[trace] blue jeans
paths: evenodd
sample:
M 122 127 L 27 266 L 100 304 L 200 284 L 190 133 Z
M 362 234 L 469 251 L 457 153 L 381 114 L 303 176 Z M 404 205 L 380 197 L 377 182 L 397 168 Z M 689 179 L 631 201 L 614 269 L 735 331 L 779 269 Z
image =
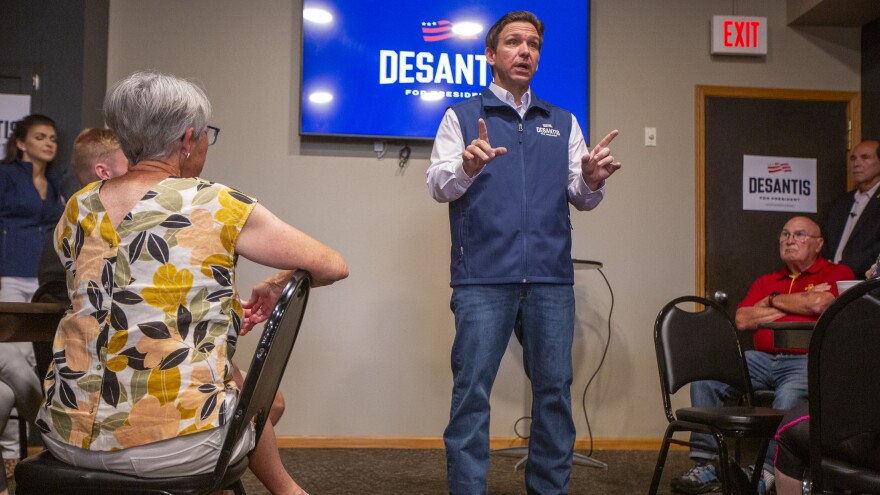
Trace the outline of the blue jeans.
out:
M 501 360 L 511 336 L 517 314 L 521 317 L 523 336 L 523 357 L 531 379 L 533 401 L 529 453 L 525 478 L 528 492 L 545 495 L 567 493 L 569 484 L 575 435 L 571 406 L 572 363 L 571 359 L 574 319 L 574 296 L 572 286 L 551 284 L 460 285 L 453 288 L 452 303 L 456 325 L 456 335 L 450 357 L 454 381 L 449 424 L 444 432 L 447 460 L 449 492 L 453 494 L 487 494 L 487 474 L 489 462 L 489 446 L 490 394 Z
M 745 356 L 753 390 L 776 390 L 773 404 L 774 408 L 786 411 L 807 400 L 807 354 L 773 354 L 757 351 L 746 351 Z M 741 398 L 741 392 L 717 381 L 699 381 L 691 384 L 691 402 L 693 407 L 720 407 L 728 400 Z M 691 442 L 711 449 L 716 445 L 712 436 L 704 433 L 691 433 Z M 691 448 L 690 456 L 694 461 L 705 462 L 713 459 L 715 455 L 711 452 Z M 772 467 L 776 448 L 776 440 L 771 437 L 764 463 Z

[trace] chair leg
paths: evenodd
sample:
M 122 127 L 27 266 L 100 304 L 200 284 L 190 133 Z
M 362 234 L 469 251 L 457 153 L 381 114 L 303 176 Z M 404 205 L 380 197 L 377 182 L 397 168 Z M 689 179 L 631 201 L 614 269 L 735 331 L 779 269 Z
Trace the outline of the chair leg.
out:
M 752 478 L 749 480 L 751 489 L 753 490 L 753 493 L 757 493 L 759 483 L 762 477 L 764 460 L 769 446 L 769 438 L 766 438 L 761 441 L 755 462 L 755 467 Z
M 28 454 L 28 443 L 27 422 L 22 415 L 19 414 L 17 421 L 18 421 L 19 439 L 20 459 L 25 459 Z
M 648 494 L 651 495 L 656 495 L 662 475 L 668 453 L 671 438 L 675 431 L 676 430 L 670 424 L 666 431 L 655 468 Z
M 738 464 L 741 460 L 742 450 L 742 439 L 739 435 L 735 439 L 734 450 L 734 459 Z
M 732 474 L 730 471 L 730 462 L 725 441 L 723 435 L 720 433 L 713 433 L 713 437 L 714 437 L 718 446 L 718 464 L 716 467 L 716 472 L 719 478 L 721 485 L 723 495 L 735 495 L 733 489 L 733 483 Z
M 244 483 L 242 483 L 240 479 L 237 479 L 231 486 L 225 487 L 227 488 L 231 488 L 233 493 L 236 495 L 247 495 L 244 490 Z

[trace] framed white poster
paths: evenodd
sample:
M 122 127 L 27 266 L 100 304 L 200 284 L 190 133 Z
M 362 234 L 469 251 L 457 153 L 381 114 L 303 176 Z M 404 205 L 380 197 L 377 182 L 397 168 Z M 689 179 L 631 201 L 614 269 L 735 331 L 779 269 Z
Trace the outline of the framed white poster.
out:
M 30 114 L 31 102 L 31 96 L 18 94 L 4 94 L 0 93 L 0 161 L 5 155 L 5 149 L 7 141 L 13 130 L 15 122 Z
M 743 210 L 778 211 L 817 213 L 816 184 L 817 159 L 813 158 L 806 158 L 763 156 L 743 155 Z

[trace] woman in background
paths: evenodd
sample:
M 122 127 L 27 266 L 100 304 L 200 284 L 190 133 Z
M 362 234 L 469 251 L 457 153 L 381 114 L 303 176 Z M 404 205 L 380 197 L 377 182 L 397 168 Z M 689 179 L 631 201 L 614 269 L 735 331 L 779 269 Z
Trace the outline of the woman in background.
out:
M 6 144 L 6 153 L 0 168 L 0 302 L 29 302 L 38 286 L 37 276 L 40 255 L 46 235 L 56 226 L 64 207 L 59 176 L 49 173 L 57 151 L 55 122 L 47 116 L 32 114 L 17 122 Z M 12 423 L 7 429 L 7 421 L 14 405 L 25 418 L 33 421 L 41 398 L 39 380 L 34 371 L 35 362 L 31 343 L 0 343 L 0 432 L 4 432 L 0 444 L 7 478 L 11 476 L 19 457 L 18 429 Z M 0 492 L 6 488 L 4 478 Z
M 45 379 L 46 398 L 37 421 L 48 449 L 59 460 L 82 467 L 156 478 L 205 473 L 213 471 L 239 390 L 232 358 L 245 316 L 234 283 L 237 256 L 285 271 L 270 280 L 285 283 L 291 269 L 307 269 L 315 286 L 326 285 L 348 276 L 347 265 L 337 252 L 281 221 L 254 199 L 234 189 L 199 178 L 209 146 L 215 142 L 220 129 L 208 126 L 212 108 L 202 89 L 188 81 L 159 72 L 138 72 L 116 83 L 106 95 L 103 112 L 107 125 L 117 133 L 123 151 L 131 164 L 127 174 L 89 185 L 71 198 L 55 232 L 55 248 L 67 270 L 72 307 L 60 322 L 53 345 L 54 362 Z M 255 449 L 253 429 L 234 450 L 232 463 L 250 452 L 249 468 L 273 494 L 304 494 L 282 465 L 272 425 L 267 422 Z

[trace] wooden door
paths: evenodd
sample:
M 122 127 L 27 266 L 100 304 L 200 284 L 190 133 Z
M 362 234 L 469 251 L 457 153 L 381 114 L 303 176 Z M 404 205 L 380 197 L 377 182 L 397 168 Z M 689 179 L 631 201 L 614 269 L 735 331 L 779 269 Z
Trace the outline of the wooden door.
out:
M 825 220 L 830 202 L 848 188 L 847 165 L 849 150 L 860 141 L 859 93 L 699 86 L 696 90 L 696 189 L 697 294 L 713 294 L 717 289 L 728 293 L 730 314 L 758 276 L 781 268 L 777 237 L 786 220 L 795 215 L 809 216 L 821 226 Z M 743 155 L 815 158 L 817 162 L 817 213 L 746 211 L 742 208 Z

